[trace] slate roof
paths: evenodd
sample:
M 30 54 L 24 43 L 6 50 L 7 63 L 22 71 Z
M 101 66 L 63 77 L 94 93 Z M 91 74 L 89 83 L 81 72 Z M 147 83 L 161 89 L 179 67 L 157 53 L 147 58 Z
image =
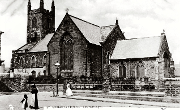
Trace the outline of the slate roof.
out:
M 36 44 L 31 50 L 28 51 L 30 52 L 35 52 L 48 51 L 48 50 L 47 46 L 52 37 L 54 33 L 50 33 L 52 34 L 47 34 L 44 39 L 43 39 Z
M 157 36 L 155 37 L 151 37 L 143 38 L 133 39 L 117 41 L 117 43 L 114 50 L 112 55 L 111 58 L 112 60 L 123 59 L 140 58 L 157 57 L 158 57 L 158 54 L 161 42 L 161 36 Z
M 109 26 L 102 26 L 100 29 L 101 37 L 102 41 L 105 41 L 107 37 L 111 32 L 114 28 L 115 26 L 116 25 L 111 25 Z
M 101 38 L 107 37 L 112 30 L 115 26 L 105 26 L 101 27 L 96 25 L 83 20 L 79 18 L 75 17 L 71 15 L 69 15 L 70 17 L 82 33 L 89 42 L 93 44 L 100 45 L 100 41 L 101 42 L 104 40 Z
M 30 44 L 26 44 L 21 47 L 15 51 L 18 53 L 24 53 L 26 49 L 29 50 L 35 46 L 36 44 L 37 43 L 34 43 Z

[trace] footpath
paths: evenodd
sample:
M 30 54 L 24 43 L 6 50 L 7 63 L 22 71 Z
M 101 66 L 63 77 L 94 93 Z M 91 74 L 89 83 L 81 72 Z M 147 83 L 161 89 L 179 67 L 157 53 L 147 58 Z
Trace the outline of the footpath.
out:
M 70 97 L 67 98 L 72 99 L 80 100 L 97 101 L 106 102 L 121 103 L 128 104 L 141 105 L 145 105 L 158 107 L 175 108 L 179 108 L 180 106 L 180 96 L 173 97 L 171 96 L 164 96 L 166 95 L 162 92 L 148 92 L 142 91 L 144 92 L 139 92 L 121 91 L 111 91 L 107 93 L 103 93 L 102 91 L 98 91 L 84 90 L 73 90 L 73 93 L 74 95 Z M 66 98 L 66 96 L 58 96 L 61 98 Z

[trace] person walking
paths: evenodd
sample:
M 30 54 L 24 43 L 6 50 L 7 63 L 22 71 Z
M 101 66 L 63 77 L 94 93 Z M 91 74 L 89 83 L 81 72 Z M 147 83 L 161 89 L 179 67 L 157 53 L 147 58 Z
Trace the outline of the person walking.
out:
M 68 97 L 73 95 L 72 91 L 70 87 L 70 83 L 68 82 L 67 84 L 66 95 Z
M 28 106 L 27 100 L 28 98 L 26 94 L 24 94 L 24 97 L 21 102 L 22 104 L 22 108 L 25 110 L 26 110 L 26 109 Z
M 30 108 L 38 109 L 39 108 L 38 105 L 38 98 L 37 97 L 38 89 L 37 89 L 35 84 L 31 86 L 32 99 L 32 103 L 31 101 L 32 105 L 30 105 Z

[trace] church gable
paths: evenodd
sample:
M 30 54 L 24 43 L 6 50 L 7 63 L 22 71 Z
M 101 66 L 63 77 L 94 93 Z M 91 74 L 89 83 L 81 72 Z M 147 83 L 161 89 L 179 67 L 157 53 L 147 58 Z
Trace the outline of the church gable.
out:
M 112 56 L 113 52 L 118 40 L 124 40 L 125 38 L 121 30 L 122 29 L 120 29 L 118 24 L 116 24 L 112 30 L 113 31 L 110 31 L 108 35 L 104 40 L 104 42 L 102 42 L 103 50 L 104 63 L 108 63 L 110 56 Z
M 67 12 L 66 14 L 59 26 L 56 31 L 54 35 L 50 41 L 48 45 L 52 42 L 60 42 L 61 38 L 62 39 L 61 37 L 66 33 L 72 34 L 70 35 L 77 40 L 80 39 L 82 40 L 83 39 L 85 40 L 83 37 L 82 39 L 83 36 L 82 32 L 80 31 L 76 25 L 72 20 L 70 17 L 70 16 Z M 81 36 L 81 38 L 76 38 L 80 36 Z
M 170 54 L 168 43 L 166 37 L 166 36 L 163 32 L 161 38 L 161 43 L 159 49 L 159 53 L 158 54 L 160 58 L 163 58 L 164 57 L 164 53 L 166 53 L 168 56 L 169 59 L 171 56 L 171 52 Z
M 59 61 L 60 65 L 61 63 L 61 68 L 62 74 L 68 73 L 69 74 L 73 72 L 76 75 L 84 73 L 85 69 L 82 68 L 86 68 L 85 67 L 83 63 L 86 59 L 84 53 L 85 55 L 85 50 L 87 50 L 87 46 L 89 42 L 87 40 L 79 29 L 69 16 L 71 15 L 66 14 L 49 43 L 48 46 L 48 50 L 50 54 L 50 72 L 51 74 L 55 74 L 56 72 L 54 64 L 55 62 Z

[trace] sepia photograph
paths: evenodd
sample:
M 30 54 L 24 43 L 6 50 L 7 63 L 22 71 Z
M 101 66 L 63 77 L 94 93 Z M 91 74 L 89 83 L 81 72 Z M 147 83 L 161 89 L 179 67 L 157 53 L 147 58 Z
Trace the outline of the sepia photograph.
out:
M 0 0 L 0 110 L 49 110 L 72 109 L 112 109 L 152 109 L 163 110 L 176 109 L 180 108 L 180 0 Z

